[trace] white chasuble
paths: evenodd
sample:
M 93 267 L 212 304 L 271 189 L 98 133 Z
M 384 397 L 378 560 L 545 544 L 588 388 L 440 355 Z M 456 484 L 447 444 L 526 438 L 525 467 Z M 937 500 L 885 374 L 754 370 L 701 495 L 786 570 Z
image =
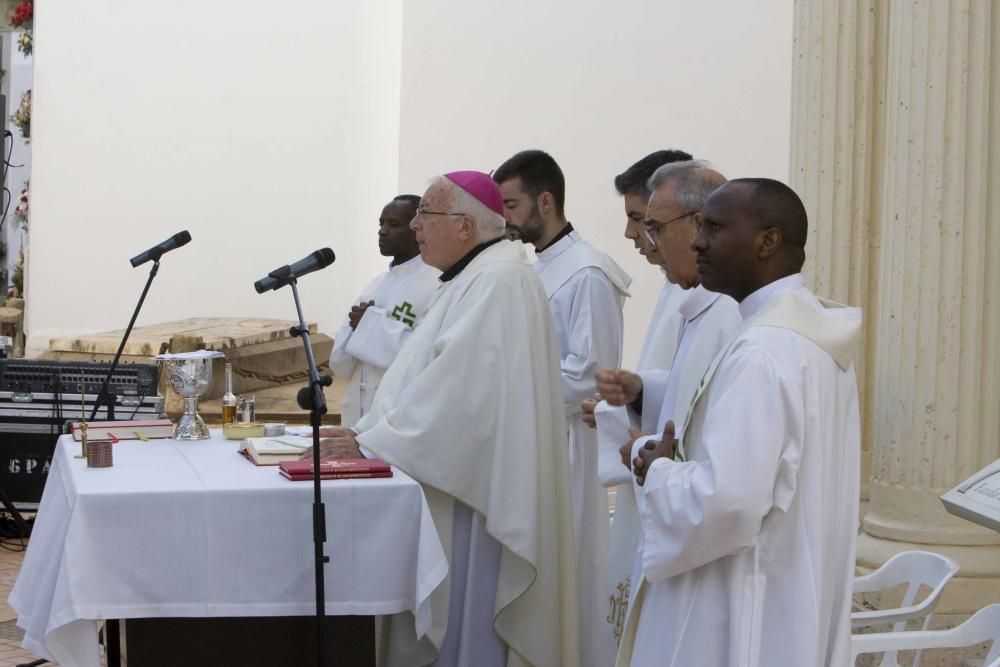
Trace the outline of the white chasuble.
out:
M 678 460 L 657 459 L 648 471 L 640 505 L 643 574 L 626 623 L 617 665 L 738 665 L 750 667 L 777 665 L 843 666 L 849 663 L 850 606 L 858 512 L 860 431 L 856 383 L 852 360 L 861 329 L 860 311 L 819 300 L 806 289 L 798 273 L 766 286 L 739 304 L 745 326 L 709 367 L 682 431 Z
M 565 424 L 555 334 L 545 295 L 520 243 L 503 240 L 485 248 L 455 277 L 441 285 L 423 319 L 384 376 L 371 409 L 355 426 L 360 445 L 420 481 L 451 566 L 448 578 L 432 593 L 430 627 L 416 627 L 411 613 L 389 617 L 381 656 L 384 664 L 409 667 L 431 664 L 442 654 L 442 665 L 478 664 L 483 651 L 482 664 L 491 664 L 498 656 L 509 666 L 557 667 L 579 664 L 577 603 Z M 490 622 L 483 636 L 483 618 Z M 464 589 L 452 596 L 455 585 Z
M 351 329 L 346 318 L 336 334 L 330 360 L 331 367 L 337 376 L 349 378 L 341 404 L 342 426 L 352 427 L 369 409 L 379 382 L 382 376 L 422 317 L 431 298 L 438 285 L 439 271 L 425 264 L 419 255 L 409 261 L 393 266 L 375 278 L 352 305 L 374 301 L 375 305 L 368 308 L 355 330 Z
M 613 630 L 607 621 L 607 603 L 604 598 L 607 569 L 610 527 L 608 494 L 598 477 L 598 454 L 596 433 L 582 422 L 581 401 L 592 396 L 596 389 L 596 371 L 602 368 L 614 368 L 620 365 L 623 331 L 622 310 L 631 279 L 614 261 L 582 239 L 577 232 L 573 231 L 536 254 L 535 267 L 547 294 L 554 318 L 559 348 L 568 431 L 573 507 L 573 526 L 579 562 L 577 567 L 581 620 L 581 664 L 585 667 L 602 667 L 613 662 L 616 647 Z
M 642 429 L 645 422 L 655 423 L 656 415 L 644 420 L 627 407 L 613 407 L 602 401 L 597 409 L 598 470 L 600 482 L 613 493 L 615 510 L 610 530 L 607 583 L 603 600 L 604 620 L 610 629 L 617 645 L 621 635 L 630 594 L 639 539 L 639 524 L 630 471 L 621 463 L 619 448 L 631 438 L 628 430 L 631 425 Z M 688 292 L 664 279 L 664 284 L 658 297 L 636 366 L 636 371 L 669 370 L 676 349 L 683 318 L 677 310 Z

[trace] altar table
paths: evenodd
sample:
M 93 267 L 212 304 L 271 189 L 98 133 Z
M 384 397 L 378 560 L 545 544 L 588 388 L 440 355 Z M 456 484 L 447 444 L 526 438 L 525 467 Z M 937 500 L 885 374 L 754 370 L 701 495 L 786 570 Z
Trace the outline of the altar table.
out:
M 80 445 L 67 435 L 58 442 L 25 559 L 9 599 L 25 632 L 23 646 L 37 655 L 57 661 L 63 667 L 99 667 L 97 619 L 309 616 L 315 612 L 314 557 L 312 535 L 312 482 L 289 482 L 273 467 L 255 467 L 237 453 L 238 444 L 214 430 L 212 440 L 183 442 L 170 440 L 122 441 L 115 444 L 113 468 L 88 468 L 79 455 Z M 396 468 L 391 479 L 327 480 L 322 483 L 327 529 L 325 581 L 326 614 L 371 616 L 411 611 L 416 616 L 418 633 L 430 626 L 430 593 L 445 579 L 448 565 L 420 486 Z

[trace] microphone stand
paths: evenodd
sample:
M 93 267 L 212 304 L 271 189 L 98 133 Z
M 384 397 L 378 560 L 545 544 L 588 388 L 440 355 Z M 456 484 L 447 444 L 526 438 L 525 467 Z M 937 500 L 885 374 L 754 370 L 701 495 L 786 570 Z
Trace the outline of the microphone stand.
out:
M 316 619 L 317 641 L 317 667 L 326 667 L 326 645 L 324 636 L 325 624 L 325 599 L 324 566 L 330 559 L 324 553 L 324 544 L 326 540 L 325 519 L 325 508 L 321 494 L 320 457 L 320 428 L 322 416 L 328 411 L 322 388 L 333 382 L 329 376 L 320 376 L 312 351 L 308 328 L 304 320 L 295 277 L 291 277 L 287 283 L 291 286 L 297 313 L 299 325 L 290 328 L 290 335 L 302 338 L 306 354 L 310 382 L 309 387 L 300 391 L 298 397 L 299 406 L 309 410 L 313 444 L 312 452 L 314 501 L 313 506 L 313 536 L 315 556 Z
M 120 358 L 154 278 L 158 272 L 160 257 L 156 257 L 148 275 L 146 283 L 109 369 L 105 377 L 88 421 L 93 421 L 103 403 L 107 404 L 107 418 L 110 422 L 115 419 L 115 408 L 116 396 L 108 391 L 109 384 L 114 373 L 118 366 Z M 104 630 L 104 641 L 109 664 L 118 664 L 120 660 L 120 632 L 118 619 L 107 619 Z M 34 665 L 43 663 L 30 663 Z M 81 411 L 81 419 L 84 417 Z
M 118 366 L 123 351 L 151 285 L 158 271 L 160 258 L 156 258 L 149 273 L 145 286 L 130 320 L 111 365 L 105 377 L 88 421 L 93 421 L 103 403 L 107 403 L 107 419 L 112 422 L 115 418 L 115 406 L 116 396 L 108 391 L 109 384 L 114 372 Z

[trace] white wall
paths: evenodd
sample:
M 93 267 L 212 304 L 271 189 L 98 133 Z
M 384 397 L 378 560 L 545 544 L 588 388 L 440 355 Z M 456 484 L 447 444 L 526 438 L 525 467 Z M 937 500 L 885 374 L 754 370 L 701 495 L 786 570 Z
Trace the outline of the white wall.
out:
M 396 193 L 401 0 L 207 2 L 200 0 L 144 2 L 49 0 L 36 6 L 32 200 L 27 305 L 28 345 L 36 352 L 54 335 L 125 327 L 150 266 L 132 270 L 127 259 L 181 229 L 189 229 L 194 241 L 164 258 L 139 324 L 199 316 L 295 317 L 289 291 L 257 296 L 251 284 L 270 270 L 328 245 L 339 255 L 335 266 L 301 281 L 305 315 L 331 332 L 380 262 L 374 237 L 380 207 Z
M 675 147 L 713 161 L 728 177 L 767 176 L 786 180 L 788 168 L 793 0 L 665 0 L 606 2 L 594 0 L 475 0 L 424 0 L 406 3 L 404 11 L 400 178 L 402 188 L 419 189 L 431 175 L 456 169 L 491 170 L 520 148 L 541 148 L 553 154 L 567 177 L 567 216 L 586 237 L 618 259 L 635 278 L 633 297 L 627 306 L 625 364 L 634 364 L 660 283 L 658 273 L 641 259 L 624 238 L 624 209 L 613 188 L 612 177 L 655 149 Z
M 144 2 L 47 0 L 36 7 L 32 203 L 27 309 L 29 346 L 37 352 L 53 336 L 125 326 L 148 269 L 130 269 L 127 258 L 183 228 L 191 231 L 193 243 L 165 257 L 140 323 L 209 315 L 292 317 L 290 294 L 255 295 L 251 283 L 271 269 L 328 244 L 338 253 L 336 265 L 302 281 L 305 314 L 330 333 L 363 285 L 381 266 L 374 237 L 379 209 L 397 190 L 421 193 L 432 175 L 455 169 L 493 169 L 516 150 L 535 146 L 552 152 L 568 176 L 568 216 L 585 235 L 620 261 L 634 275 L 634 296 L 627 308 L 626 364 L 634 361 L 659 284 L 659 274 L 638 257 L 621 235 L 624 215 L 611 179 L 635 160 L 657 148 L 678 147 L 712 160 L 728 175 L 787 176 L 789 124 L 792 0 L 624 0 L 620 2 L 496 0 L 365 0 L 220 3 L 191 0 Z

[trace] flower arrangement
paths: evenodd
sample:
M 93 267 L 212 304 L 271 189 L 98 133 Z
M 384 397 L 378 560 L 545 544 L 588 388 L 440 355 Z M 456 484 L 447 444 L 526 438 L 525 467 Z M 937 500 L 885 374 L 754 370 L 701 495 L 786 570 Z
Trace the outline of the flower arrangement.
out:
M 14 213 L 14 221 L 27 229 L 29 215 L 29 193 L 30 181 L 28 181 L 22 189 Z
M 21 29 L 22 33 L 18 42 L 18 48 L 26 55 L 30 55 L 32 51 L 33 2 L 33 0 L 23 0 L 20 4 L 16 6 L 10 18 L 10 23 L 12 27 Z
M 29 88 L 22 96 L 20 104 L 15 114 L 10 117 L 12 123 L 20 129 L 23 137 L 27 140 L 30 138 L 31 99 L 31 91 Z

